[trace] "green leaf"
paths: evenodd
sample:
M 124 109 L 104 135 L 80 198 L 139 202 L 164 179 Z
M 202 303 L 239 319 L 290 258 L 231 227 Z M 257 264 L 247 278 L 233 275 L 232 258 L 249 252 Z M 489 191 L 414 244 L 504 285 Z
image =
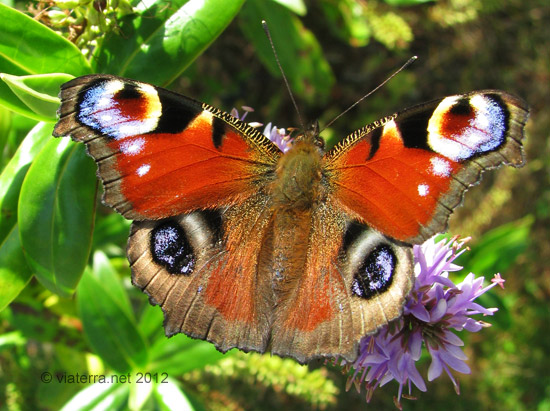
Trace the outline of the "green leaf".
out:
M 142 334 L 151 340 L 159 339 L 165 341 L 167 338 L 164 333 L 164 329 L 162 326 L 164 318 L 161 307 L 152 305 L 148 303 L 144 308 L 139 319 L 139 328 Z
M 154 392 L 158 407 L 162 410 L 173 410 L 177 409 L 182 411 L 193 410 L 195 409 L 185 395 L 180 389 L 175 381 L 170 378 L 168 378 L 165 383 L 159 383 L 155 385 L 155 390 Z
M 358 3 L 354 0 L 343 0 L 338 2 L 322 2 L 321 6 L 330 30 L 354 47 L 359 47 L 367 45 L 372 34 L 367 9 L 368 11 L 367 3 Z
M 98 280 L 100 281 L 104 288 L 111 298 L 128 317 L 134 320 L 134 316 L 128 296 L 118 277 L 116 272 L 106 255 L 100 251 L 95 251 L 93 258 L 93 270 Z
M 13 331 L 0 335 L 0 351 L 7 348 L 11 346 L 24 346 L 27 342 L 26 338 L 22 335 L 20 331 Z
M 112 293 L 108 286 L 117 280 L 114 273 L 105 271 L 101 274 L 95 273 L 87 269 L 84 274 L 78 287 L 77 302 L 86 337 L 94 351 L 111 367 L 119 373 L 142 369 L 147 363 L 148 352 L 144 339 L 138 329 L 135 321 L 120 304 L 117 293 Z M 106 280 L 107 276 L 114 277 Z
M 112 213 L 107 215 L 98 216 L 94 230 L 92 248 L 94 249 L 108 250 L 113 251 L 113 246 L 119 248 L 123 245 L 125 249 L 130 229 L 131 221 L 124 219 L 119 213 Z M 126 253 L 121 251 L 121 255 Z
M 91 73 L 91 69 L 88 62 L 77 47 L 72 43 L 32 18 L 12 8 L 0 3 L 0 57 L 0 73 L 24 76 L 51 73 L 66 73 L 77 76 Z M 21 106 L 21 102 L 6 83 L 0 81 L 0 104 L 14 110 Z M 32 117 L 39 120 L 46 120 L 43 116 Z M 47 121 L 53 120 L 48 116 Z
M 192 339 L 182 334 L 179 334 L 169 339 L 165 338 L 160 339 L 150 348 L 151 358 L 151 363 L 149 367 L 151 371 L 165 372 L 172 376 L 177 376 L 196 369 L 200 369 L 209 364 L 213 364 L 232 353 L 224 354 L 218 351 L 213 344 L 204 341 Z
M 87 263 L 91 245 L 95 206 L 96 184 L 95 171 L 96 167 L 94 163 L 85 153 L 84 145 L 74 143 L 68 139 L 56 139 L 52 138 L 37 156 L 24 179 L 19 200 L 18 219 L 21 239 L 27 261 L 34 270 L 39 281 L 50 290 L 66 298 L 72 294 Z
M 471 245 L 471 251 L 462 255 L 457 260 L 457 264 L 464 266 L 466 272 L 472 272 L 478 275 L 491 276 L 495 273 L 505 273 L 510 266 L 516 261 L 519 256 L 525 252 L 529 244 L 529 233 L 533 220 L 533 216 L 526 216 L 520 220 L 500 226 L 484 234 L 483 237 Z
M 132 377 L 134 378 L 133 383 L 130 388 L 130 394 L 128 402 L 128 408 L 132 410 L 141 410 L 149 407 L 145 406 L 151 403 L 153 391 L 156 384 L 155 379 L 150 373 L 147 372 L 145 373 L 134 374 Z
M 3 290 L 0 294 L 0 311 L 2 310 L 13 301 L 25 287 L 32 277 L 32 272 L 27 264 L 22 250 L 17 226 L 14 226 L 11 232 L 0 244 L 0 290 Z
M 184 71 L 186 67 L 212 43 L 233 19 L 240 9 L 245 0 L 189 0 L 173 13 L 174 5 L 180 6 L 181 0 L 166 7 L 165 2 L 155 2 L 137 18 L 126 17 L 120 25 L 120 34 L 112 33 L 103 41 L 96 55 L 97 71 L 108 72 L 161 85 L 169 84 Z
M 76 410 L 83 411 L 98 411 L 107 409 L 112 410 L 122 410 L 127 409 L 126 405 L 129 397 L 129 385 L 121 383 L 119 384 L 111 384 L 98 382 L 88 387 L 77 393 L 69 402 L 68 401 L 60 411 L 72 411 Z
M 0 310 L 4 309 L 25 287 L 32 276 L 32 272 L 25 259 L 21 245 L 17 223 L 17 207 L 22 183 L 32 160 L 50 138 L 53 126 L 49 124 L 40 123 L 30 131 L 0 175 L 0 291 Z
M 12 232 L 13 228 L 17 222 L 17 210 L 20 191 L 23 180 L 32 161 L 38 153 L 50 139 L 53 128 L 52 124 L 38 123 L 27 135 L 0 175 L 0 242 L 5 241 L 6 237 Z
M 320 45 L 312 33 L 304 27 L 300 20 L 285 8 L 273 2 L 260 0 L 249 0 L 241 12 L 241 28 L 246 37 L 255 47 L 262 62 L 274 76 L 281 77 L 273 52 L 261 25 L 261 20 L 266 20 L 269 26 L 278 57 L 293 90 L 302 97 L 310 101 L 314 100 L 323 101 L 327 99 L 334 81 L 334 77 L 330 67 L 323 55 Z
M 90 73 L 90 67 L 86 59 L 75 45 L 39 22 L 16 10 L 0 3 L 0 20 L 2 24 L 0 28 L 0 72 L 16 75 L 21 75 L 55 73 L 66 73 L 78 76 Z M 5 89 L 3 85 L 0 89 L 0 96 L 3 96 Z
M 305 4 L 302 0 L 271 0 L 287 8 L 293 12 L 301 16 L 305 16 L 307 13 L 307 8 Z
M 17 76 L 0 73 L 0 78 L 10 89 L 13 95 L 8 96 L 4 95 L 0 95 L 0 104 L 20 114 L 40 121 L 53 122 L 56 120 L 56 112 L 59 105 L 59 100 L 58 95 L 61 84 L 68 81 L 74 77 L 72 75 L 60 73 L 23 76 Z

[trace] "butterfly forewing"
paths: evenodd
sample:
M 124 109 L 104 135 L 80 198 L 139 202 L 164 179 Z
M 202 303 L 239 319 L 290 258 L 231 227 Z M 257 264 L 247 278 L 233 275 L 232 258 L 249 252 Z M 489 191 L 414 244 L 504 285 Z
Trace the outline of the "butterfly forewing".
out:
M 335 187 L 334 194 L 348 212 L 358 220 L 397 240 L 413 243 L 420 243 L 434 234 L 445 230 L 450 212 L 459 204 L 466 189 L 480 180 L 481 171 L 505 164 L 520 166 L 524 163 L 521 142 L 528 111 L 526 104 L 519 99 L 503 92 L 489 90 L 448 97 L 415 107 L 387 119 L 380 127 L 367 127 L 352 134 L 326 154 L 326 173 L 330 175 Z
M 55 128 L 54 136 L 71 135 L 74 140 L 85 142 L 89 152 L 98 163 L 99 173 L 105 188 L 104 201 L 129 219 L 155 219 L 172 216 L 198 209 L 210 208 L 240 202 L 257 190 L 257 183 L 272 175 L 280 151 L 261 133 L 230 115 L 186 97 L 143 83 L 106 75 L 93 75 L 77 78 L 63 85 L 60 96 L 63 103 L 59 111 L 60 119 Z

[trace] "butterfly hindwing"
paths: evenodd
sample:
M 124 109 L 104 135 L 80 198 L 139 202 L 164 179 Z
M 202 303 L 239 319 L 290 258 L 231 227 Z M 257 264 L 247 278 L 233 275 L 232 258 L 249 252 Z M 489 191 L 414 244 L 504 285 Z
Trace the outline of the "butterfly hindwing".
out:
M 519 99 L 503 92 L 489 90 L 448 97 L 411 108 L 353 133 L 326 154 L 326 173 L 330 175 L 335 186 L 334 194 L 352 217 L 375 228 L 384 234 L 397 240 L 417 244 L 446 229 L 448 218 L 453 209 L 459 204 L 466 189 L 478 181 L 483 170 L 506 164 L 520 167 L 524 162 L 521 142 L 528 111 L 526 104 Z
M 62 106 L 59 111 L 60 119 L 54 130 L 55 136 L 71 135 L 74 140 L 85 142 L 89 152 L 98 164 L 100 176 L 105 186 L 104 201 L 129 219 L 139 220 L 163 218 L 198 209 L 210 208 L 240 202 L 257 189 L 258 180 L 273 173 L 277 159 L 281 154 L 277 147 L 258 131 L 230 115 L 208 105 L 151 85 L 107 75 L 92 75 L 77 78 L 63 85 L 61 93 Z
M 267 349 L 273 309 L 273 296 L 271 292 L 271 273 L 266 271 L 260 262 L 261 250 L 271 216 L 264 195 L 257 194 L 242 204 L 216 210 L 198 211 L 163 220 L 134 222 L 128 244 L 128 256 L 131 266 L 133 283 L 149 295 L 151 303 L 160 305 L 165 315 L 165 331 L 168 336 L 181 332 L 195 338 L 205 339 L 212 342 L 223 352 L 235 347 L 247 351 L 253 350 L 263 352 Z
M 304 245 L 298 250 L 294 249 L 291 255 L 295 257 L 302 251 L 304 255 L 302 261 L 294 267 L 289 264 L 281 264 L 283 268 L 275 267 L 275 271 L 279 270 L 285 275 L 278 284 L 275 316 L 272 332 L 272 352 L 284 356 L 291 356 L 304 363 L 314 358 L 339 356 L 353 362 L 356 357 L 359 342 L 362 337 L 375 331 L 400 315 L 404 301 L 412 286 L 413 272 L 412 250 L 410 246 L 398 244 L 365 225 L 351 221 L 333 200 L 328 200 L 314 209 L 305 226 L 305 231 L 298 221 L 293 228 L 282 221 L 277 236 L 282 239 L 298 235 L 298 241 L 291 243 Z M 280 259 L 288 262 L 288 254 Z

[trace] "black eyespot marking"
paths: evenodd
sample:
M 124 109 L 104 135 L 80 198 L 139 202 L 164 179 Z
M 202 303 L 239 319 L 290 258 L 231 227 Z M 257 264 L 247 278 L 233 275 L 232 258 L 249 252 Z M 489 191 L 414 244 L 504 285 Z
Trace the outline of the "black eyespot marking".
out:
M 399 128 L 404 146 L 408 148 L 419 148 L 427 150 L 430 150 L 427 141 L 428 132 L 427 130 L 429 121 L 433 114 L 433 110 L 427 110 L 421 107 L 417 109 L 411 109 L 404 112 L 403 118 L 398 116 L 396 120 Z
M 378 127 L 371 132 L 371 147 L 370 151 L 369 156 L 366 160 L 370 160 L 375 155 L 378 150 L 380 146 L 380 142 L 383 128 L 382 127 Z
M 381 245 L 372 250 L 355 274 L 352 284 L 352 292 L 361 298 L 368 299 L 381 293 L 388 289 L 392 283 L 397 261 L 396 256 L 390 246 L 386 245 Z
M 173 221 L 169 220 L 153 229 L 151 233 L 151 253 L 154 261 L 158 264 L 166 268 L 169 273 L 174 274 L 192 275 L 196 262 L 195 254 L 182 227 Z
M 451 108 L 449 112 L 450 114 L 455 115 L 467 116 L 471 115 L 473 110 L 470 104 L 470 102 L 468 98 L 463 98 L 459 100 L 451 107 Z
M 125 83 L 123 89 L 116 93 L 116 99 L 129 99 L 127 100 L 134 99 L 138 99 L 142 98 L 142 96 L 140 92 L 135 85 L 129 83 Z
M 224 135 L 226 131 L 226 126 L 225 122 L 217 117 L 213 117 L 212 126 L 213 129 L 212 134 L 212 140 L 215 148 L 219 148 L 222 144 Z
M 163 89 L 156 89 L 158 94 L 162 109 L 162 113 L 157 126 L 153 133 L 163 133 L 176 134 L 181 132 L 186 129 L 191 122 L 202 112 L 202 107 L 200 110 L 195 103 L 186 99 L 179 95 Z
M 352 245 L 360 236 L 365 230 L 365 226 L 355 222 L 351 222 L 347 224 L 345 233 L 343 238 L 342 245 L 339 252 L 347 252 Z

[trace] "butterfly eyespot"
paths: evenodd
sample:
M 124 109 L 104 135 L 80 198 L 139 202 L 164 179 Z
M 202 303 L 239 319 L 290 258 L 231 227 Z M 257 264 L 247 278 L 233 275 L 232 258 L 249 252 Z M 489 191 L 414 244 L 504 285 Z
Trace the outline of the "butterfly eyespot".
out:
M 395 254 L 391 248 L 387 245 L 380 245 L 370 252 L 356 272 L 352 284 L 352 292 L 361 298 L 368 299 L 378 294 L 382 293 L 389 288 L 393 280 L 397 259 Z
M 182 227 L 173 221 L 169 221 L 164 224 L 157 226 L 151 233 L 151 253 L 154 261 L 158 264 L 166 268 L 169 273 L 188 275 L 192 274 L 195 267 L 196 257 L 193 249 Z

